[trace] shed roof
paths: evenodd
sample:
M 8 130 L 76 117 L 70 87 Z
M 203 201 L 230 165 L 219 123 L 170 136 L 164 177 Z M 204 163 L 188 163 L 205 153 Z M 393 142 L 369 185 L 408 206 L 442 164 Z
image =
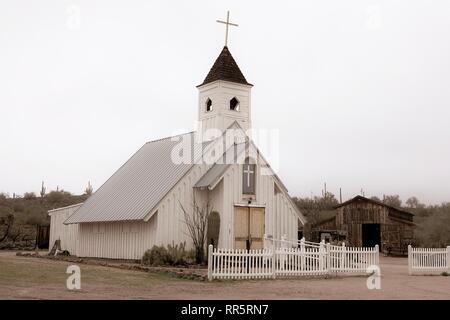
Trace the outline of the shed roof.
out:
M 218 164 L 216 163 L 204 174 L 194 186 L 196 188 L 207 188 L 211 187 L 216 184 L 216 183 L 226 171 L 227 169 L 230 165 L 228 164 Z
M 210 188 L 214 186 L 219 180 L 223 175 L 231 164 L 237 163 L 238 155 L 245 147 L 246 143 L 244 142 L 238 144 L 234 144 L 225 152 L 220 156 L 212 166 L 197 182 L 194 186 L 196 188 Z M 244 147 L 239 150 L 238 146 Z

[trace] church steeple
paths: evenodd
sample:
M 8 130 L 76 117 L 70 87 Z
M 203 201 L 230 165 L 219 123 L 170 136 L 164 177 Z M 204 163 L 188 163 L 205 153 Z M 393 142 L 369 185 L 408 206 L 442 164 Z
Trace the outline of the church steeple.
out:
M 226 21 L 217 20 L 218 23 L 225 24 L 225 45 L 202 84 L 197 87 L 199 91 L 199 105 L 198 118 L 200 126 L 199 131 L 203 140 L 208 140 L 213 139 L 219 135 L 236 122 L 246 131 L 251 129 L 251 91 L 252 85 L 247 81 L 230 52 L 228 48 L 228 34 L 229 26 L 239 26 L 230 22 L 228 11 Z
M 213 139 L 229 127 L 233 122 L 237 122 L 245 131 L 251 128 L 251 89 L 253 85 L 247 82 L 247 81 L 230 52 L 227 46 L 225 46 L 218 57 L 201 85 L 197 86 L 199 93 L 199 101 L 198 118 L 201 128 L 199 128 L 203 140 L 208 140 Z

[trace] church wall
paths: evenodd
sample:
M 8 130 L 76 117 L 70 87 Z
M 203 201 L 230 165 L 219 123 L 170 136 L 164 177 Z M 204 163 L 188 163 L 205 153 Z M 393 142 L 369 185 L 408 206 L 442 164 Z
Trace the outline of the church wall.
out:
M 192 205 L 194 197 L 194 185 L 206 172 L 211 167 L 207 165 L 195 165 L 174 187 L 164 198 L 157 207 L 152 217 L 147 221 L 92 223 L 82 223 L 78 225 L 65 226 L 60 228 L 72 228 L 73 232 L 72 239 L 78 239 L 65 248 L 62 240 L 63 248 L 80 257 L 94 257 L 120 259 L 140 259 L 146 250 L 150 249 L 154 245 L 160 245 L 177 244 L 185 242 L 188 250 L 193 247 L 184 219 L 183 206 L 188 212 L 192 212 Z M 234 205 L 239 204 L 246 205 L 249 199 L 242 197 L 242 165 L 232 165 L 225 173 L 223 178 L 212 191 L 196 190 L 195 196 L 198 203 L 205 203 L 208 199 L 213 207 L 220 215 L 219 248 L 232 248 L 234 244 Z M 287 196 L 284 192 L 275 192 L 275 180 L 273 175 L 261 175 L 258 165 L 257 176 L 256 195 L 251 204 L 265 207 L 265 233 L 276 238 L 286 235 L 290 239 L 297 239 L 298 217 Z M 53 230 L 72 213 L 54 215 L 52 222 Z M 58 231 L 51 231 L 51 242 L 62 233 Z M 59 223 L 56 216 L 61 217 Z M 259 164 L 264 164 L 262 158 Z
M 78 228 L 78 224 L 64 225 L 64 221 L 78 209 L 82 204 L 81 204 L 71 206 L 50 211 L 49 214 L 51 218 L 50 225 L 50 234 L 49 251 L 51 250 L 56 240 L 60 240 L 62 250 L 67 250 L 72 254 L 76 254 L 77 248 Z

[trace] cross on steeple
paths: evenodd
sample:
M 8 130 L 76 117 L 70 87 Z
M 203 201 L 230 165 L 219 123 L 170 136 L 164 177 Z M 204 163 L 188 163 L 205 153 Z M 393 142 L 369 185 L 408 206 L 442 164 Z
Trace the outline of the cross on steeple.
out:
M 225 24 L 226 26 L 225 41 L 225 45 L 227 48 L 228 38 L 228 29 L 230 25 L 233 26 L 238 26 L 238 24 L 236 24 L 229 22 L 229 11 L 227 11 L 227 21 L 215 20 L 219 23 Z

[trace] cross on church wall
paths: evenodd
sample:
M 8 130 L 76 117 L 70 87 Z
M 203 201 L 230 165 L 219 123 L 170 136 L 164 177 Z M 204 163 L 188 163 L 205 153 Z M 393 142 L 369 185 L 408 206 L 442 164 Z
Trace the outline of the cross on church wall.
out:
M 251 176 L 254 174 L 254 171 L 251 170 L 251 166 L 249 164 L 245 165 L 247 167 L 243 169 L 245 170 L 243 171 L 247 178 L 247 187 L 250 187 Z

